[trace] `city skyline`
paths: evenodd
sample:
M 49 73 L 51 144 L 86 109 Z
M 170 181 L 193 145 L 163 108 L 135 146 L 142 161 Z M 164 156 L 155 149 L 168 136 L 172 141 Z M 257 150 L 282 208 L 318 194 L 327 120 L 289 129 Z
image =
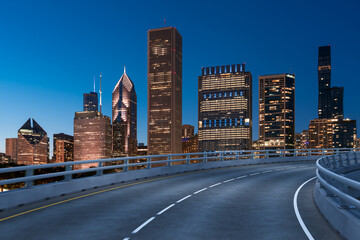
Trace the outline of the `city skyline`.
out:
M 7 26 L 1 25 L 7 38 L 0 40 L 3 50 L 3 58 L 0 62 L 0 87 L 5 90 L 0 99 L 5 118 L 1 118 L 0 152 L 5 152 L 5 138 L 15 138 L 18 128 L 30 117 L 35 118 L 47 132 L 49 137 L 60 131 L 73 136 L 73 113 L 81 109 L 83 93 L 93 91 L 93 76 L 103 72 L 103 111 L 106 116 L 111 116 L 111 89 L 118 79 L 124 65 L 133 73 L 132 78 L 139 94 L 138 141 L 146 143 L 147 128 L 146 113 L 147 104 L 146 75 L 146 33 L 148 29 L 163 27 L 162 19 L 166 17 L 168 24 L 178 28 L 184 38 L 183 93 L 183 105 L 188 107 L 183 109 L 183 124 L 190 124 L 197 127 L 197 78 L 201 67 L 229 64 L 244 61 L 256 80 L 259 75 L 273 74 L 283 72 L 295 73 L 297 79 L 296 94 L 296 133 L 306 129 L 311 119 L 315 119 L 317 115 L 317 61 L 318 47 L 330 44 L 332 53 L 332 77 L 334 85 L 345 87 L 344 106 L 345 118 L 359 119 L 360 115 L 355 106 L 360 104 L 356 94 L 359 82 L 350 70 L 356 69 L 356 57 L 360 51 L 359 46 L 355 44 L 359 39 L 359 33 L 350 30 L 356 26 L 356 17 L 352 21 L 351 13 L 352 9 L 346 9 L 331 3 L 326 8 L 327 12 L 319 12 L 326 19 L 315 21 L 314 27 L 310 26 L 310 20 L 315 18 L 316 9 L 320 7 L 320 3 L 313 3 L 314 9 L 305 11 L 311 13 L 308 22 L 301 23 L 301 32 L 290 32 L 288 36 L 304 37 L 300 41 L 293 38 L 291 44 L 282 41 L 276 42 L 267 37 L 263 40 L 259 40 L 260 32 L 273 23 L 279 23 L 274 28 L 275 33 L 285 29 L 287 25 L 279 22 L 280 18 L 275 17 L 268 23 L 250 23 L 241 27 L 252 31 L 245 37 L 225 32 L 230 26 L 222 25 L 232 19 L 235 27 L 241 19 L 228 17 L 207 23 L 210 17 L 193 22 L 181 18 L 179 14 L 172 16 L 159 14 L 146 23 L 121 25 L 121 19 L 112 11 L 108 18 L 103 14 L 104 20 L 90 20 L 85 22 L 70 14 L 70 19 L 61 24 L 55 20 L 63 13 L 57 13 L 56 18 L 43 13 L 44 9 L 51 8 L 48 14 L 53 13 L 52 4 L 43 4 L 38 11 L 34 5 L 29 6 L 33 13 L 17 12 L 25 16 L 16 21 L 15 6 L 11 3 L 1 3 L 6 10 L 8 6 L 10 11 L 0 15 L 3 22 L 8 22 Z M 258 139 L 257 84 L 254 80 L 253 93 L 253 139 Z M 122 36 L 128 31 L 135 32 L 127 36 L 128 40 L 118 43 L 111 39 L 110 31 L 115 31 L 117 37 Z M 300 23 L 302 7 L 296 5 L 294 17 L 290 24 Z M 55 40 L 56 33 L 52 30 L 45 31 L 47 24 L 55 24 L 60 28 L 59 40 Z M 124 49 L 128 46 L 137 46 L 141 46 L 131 59 Z M 256 4 L 236 5 L 252 10 L 243 17 L 250 17 L 257 9 Z M 211 28 L 223 34 L 226 38 L 215 37 L 211 38 L 206 37 Z M 98 5 L 91 2 L 83 15 L 90 16 Z M 333 20 L 329 17 L 337 11 L 344 17 Z M 113 17 L 118 20 L 108 28 L 102 29 Z M 74 10 L 64 10 L 64 13 L 72 13 L 80 9 L 80 5 L 75 4 Z M 284 62 L 281 57 L 290 51 L 293 55 Z M 84 23 L 87 31 L 73 32 Z M 330 27 L 317 28 L 325 20 L 329 22 Z M 94 36 L 97 28 L 101 29 L 104 40 L 99 36 Z M 110 4 L 105 4 L 100 9 L 109 11 Z M 279 53 L 279 59 L 271 56 L 275 50 Z M 72 19 L 76 25 L 66 30 Z M 83 48 L 79 44 L 84 40 L 89 41 Z M 74 58 L 64 62 L 65 55 Z M 42 21 L 44 16 L 49 18 L 49 23 Z M 191 12 L 201 7 L 195 4 L 194 10 L 187 10 Z M 114 53 L 108 54 L 111 48 L 115 48 Z M 26 17 L 30 23 L 23 23 Z M 334 30 L 338 25 L 344 28 Z M 295 44 L 302 44 L 298 50 Z M 271 6 L 269 10 L 274 10 L 276 6 Z M 214 5 L 205 8 L 215 9 Z M 222 49 L 214 52 L 220 45 Z M 223 54 L 231 49 L 230 54 Z M 281 10 L 288 9 L 282 5 Z M 109 41 L 107 48 L 103 45 Z M 207 44 L 201 41 L 206 38 Z M 184 11 L 186 6 L 180 6 Z M 200 33 L 194 32 L 198 28 Z M 12 29 L 19 29 L 16 33 Z M 99 80 L 97 76 L 97 90 Z M 60 45 L 60 51 L 56 49 Z

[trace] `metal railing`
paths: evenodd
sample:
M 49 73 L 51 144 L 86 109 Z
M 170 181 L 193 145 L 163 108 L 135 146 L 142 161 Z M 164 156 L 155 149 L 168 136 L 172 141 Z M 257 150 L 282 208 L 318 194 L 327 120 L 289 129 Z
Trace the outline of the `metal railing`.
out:
M 325 156 L 318 159 L 316 163 L 317 167 L 316 174 L 321 187 L 325 189 L 326 196 L 331 197 L 338 198 L 338 208 L 355 208 L 360 209 L 360 182 L 354 180 L 346 177 L 344 174 L 355 171 L 360 170 L 360 152 L 348 152 L 346 153 L 338 154 L 330 156 Z
M 66 181 L 70 181 L 75 177 L 81 177 L 87 174 L 99 176 L 105 174 L 110 174 L 116 172 L 124 172 L 141 169 L 184 164 L 195 164 L 216 161 L 224 161 L 261 158 L 284 157 L 315 156 L 322 156 L 336 154 L 343 152 L 359 151 L 360 149 L 333 148 L 331 149 L 297 149 L 275 150 L 251 150 L 229 151 L 194 153 L 187 153 L 163 155 L 156 155 L 116 158 L 68 162 L 48 164 L 24 166 L 0 169 L 0 186 L 15 184 L 20 184 L 18 188 L 30 188 L 36 185 L 47 183 L 50 181 L 38 182 L 41 180 L 56 179 L 51 182 Z M 45 173 L 47 169 L 52 169 L 55 168 L 60 168 L 61 171 L 49 173 Z M 5 174 L 16 173 L 18 175 L 14 177 L 4 177 Z M 85 165 L 87 168 L 90 164 L 93 167 L 82 169 Z M 39 172 L 41 170 L 43 173 Z

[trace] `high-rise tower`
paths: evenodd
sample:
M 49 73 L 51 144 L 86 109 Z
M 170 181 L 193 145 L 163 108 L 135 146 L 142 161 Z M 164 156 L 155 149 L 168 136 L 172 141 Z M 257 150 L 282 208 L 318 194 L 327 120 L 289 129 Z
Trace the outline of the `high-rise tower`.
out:
M 294 149 L 295 145 L 295 74 L 277 74 L 275 75 L 271 75 L 259 76 L 259 135 L 260 149 Z
M 182 149 L 181 139 L 182 123 L 182 37 L 175 27 L 166 27 L 165 28 L 153 29 L 148 31 L 148 151 L 149 155 L 158 154 L 181 153 Z
M 234 65 L 230 65 L 202 68 L 202 75 L 198 77 L 198 108 L 199 152 L 210 151 L 219 151 L 230 150 L 251 149 L 252 141 L 252 78 L 251 73 L 245 71 L 245 64 L 238 64 Z
M 319 48 L 318 63 L 318 85 L 319 89 L 318 104 L 318 113 L 319 119 L 326 118 L 330 119 L 331 118 L 338 118 L 342 119 L 344 117 L 343 110 L 343 91 L 344 91 L 343 87 L 331 87 L 331 57 L 330 46 L 323 46 Z
M 112 93 L 112 111 L 113 145 L 113 157 L 129 156 L 133 156 L 137 154 L 137 98 L 134 85 L 133 83 L 126 73 L 124 68 L 124 73 L 119 80 L 116 85 Z
M 46 133 L 37 122 L 33 119 L 29 118 L 22 127 L 18 130 L 17 149 L 17 163 L 26 165 L 47 164 L 49 156 L 49 141 Z

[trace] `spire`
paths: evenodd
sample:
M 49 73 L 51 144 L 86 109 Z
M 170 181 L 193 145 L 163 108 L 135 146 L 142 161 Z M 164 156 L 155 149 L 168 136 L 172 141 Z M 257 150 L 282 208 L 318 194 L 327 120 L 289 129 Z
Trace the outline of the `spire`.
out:
M 124 74 L 126 74 L 126 66 L 124 64 Z
M 100 115 L 102 111 L 102 96 L 101 85 L 102 77 L 102 73 L 100 73 L 100 87 L 99 91 L 100 97 Z
M 94 91 L 92 92 L 95 92 L 95 75 L 94 78 Z

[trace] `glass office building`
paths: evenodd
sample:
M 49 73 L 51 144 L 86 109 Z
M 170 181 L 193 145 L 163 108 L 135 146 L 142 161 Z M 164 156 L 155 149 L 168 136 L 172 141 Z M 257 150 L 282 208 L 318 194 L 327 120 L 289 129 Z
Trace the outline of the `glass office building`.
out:
M 234 65 L 229 65 L 209 67 L 202 68 L 202 75 L 198 77 L 198 109 L 199 151 L 202 152 L 232 150 L 251 149 L 252 141 L 252 78 L 251 73 L 245 71 L 245 64 L 238 64 Z

